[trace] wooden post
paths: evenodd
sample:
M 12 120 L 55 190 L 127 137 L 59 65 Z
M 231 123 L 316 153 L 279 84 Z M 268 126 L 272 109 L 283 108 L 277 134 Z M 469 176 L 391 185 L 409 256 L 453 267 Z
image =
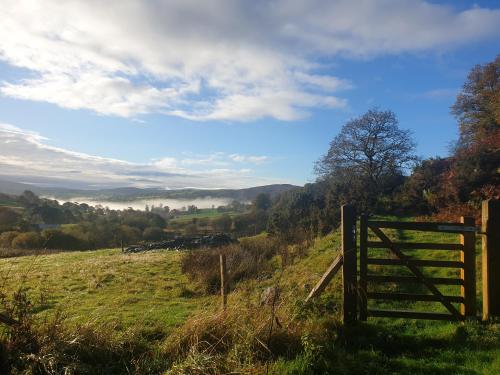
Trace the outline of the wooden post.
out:
M 335 259 L 319 281 L 316 285 L 311 291 L 305 301 L 307 303 L 309 300 L 318 296 L 322 293 L 328 284 L 333 278 L 343 265 L 343 258 L 342 254 Z
M 226 287 L 227 279 L 226 261 L 226 257 L 224 254 L 220 254 L 220 270 L 221 288 L 222 306 L 222 310 L 225 311 L 227 306 L 227 285 Z
M 354 206 L 350 205 L 342 205 L 341 212 L 342 248 L 342 252 L 344 260 L 343 269 L 343 290 L 344 294 L 343 313 L 344 323 L 352 323 L 356 321 L 357 317 L 357 264 L 356 231 L 356 211 Z
M 483 320 L 487 320 L 494 316 L 500 316 L 500 201 L 491 199 L 482 202 L 482 232 L 484 233 L 482 243 L 482 272 L 483 294 Z
M 476 317 L 477 312 L 476 309 L 476 293 L 475 250 L 475 232 L 463 232 L 460 236 L 460 241 L 463 246 L 463 250 L 461 253 L 461 261 L 465 266 L 460 270 L 461 278 L 464 282 L 461 288 L 461 295 L 464 299 L 464 303 L 461 306 L 461 314 L 467 317 Z M 468 226 L 474 226 L 475 222 L 473 217 L 462 217 L 460 222 Z
M 367 224 L 368 218 L 366 214 L 362 214 L 360 220 L 360 307 L 359 318 L 362 322 L 367 320 L 367 265 L 368 251 L 367 246 L 368 228 Z

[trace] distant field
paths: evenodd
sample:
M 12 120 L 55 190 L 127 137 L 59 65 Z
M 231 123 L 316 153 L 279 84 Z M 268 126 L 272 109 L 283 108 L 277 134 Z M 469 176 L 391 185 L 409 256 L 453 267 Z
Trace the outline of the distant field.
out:
M 22 209 L 22 207 L 19 207 L 17 202 L 13 201 L 4 200 L 0 200 L 0 207 L 6 207 L 17 208 Z
M 241 214 L 241 212 L 232 212 L 234 211 L 226 212 L 220 212 L 216 210 L 218 209 L 201 209 L 196 213 L 183 215 L 179 216 L 174 219 L 170 220 L 170 222 L 175 223 L 175 222 L 180 223 L 185 223 L 190 221 L 195 218 L 199 219 L 202 218 L 213 218 L 221 216 L 225 214 L 227 214 L 231 216 L 235 216 L 236 215 Z
M 38 315 L 51 314 L 59 310 L 64 312 L 69 321 L 80 322 L 93 320 L 113 322 L 119 327 L 126 327 L 139 323 L 146 326 L 160 325 L 167 328 L 181 323 L 190 315 L 205 305 L 208 301 L 207 297 L 197 297 L 195 289 L 181 273 L 178 252 L 161 252 L 125 255 L 118 250 L 102 250 L 83 252 L 69 252 L 47 255 L 0 259 L 1 289 L 13 291 L 21 285 L 29 288 L 29 293 L 34 301 L 42 306 Z

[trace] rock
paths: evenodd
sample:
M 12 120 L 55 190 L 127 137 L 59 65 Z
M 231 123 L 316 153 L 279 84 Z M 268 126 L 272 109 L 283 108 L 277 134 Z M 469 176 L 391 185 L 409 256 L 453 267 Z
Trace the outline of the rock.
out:
M 261 295 L 260 302 L 260 306 L 267 305 L 272 305 L 272 304 L 277 302 L 279 298 L 280 294 L 280 290 L 279 287 L 273 286 L 274 287 L 269 287 L 264 290 Z
M 202 236 L 185 236 L 179 237 L 169 240 L 146 243 L 142 245 L 135 245 L 127 247 L 124 251 L 126 253 L 134 253 L 162 249 L 178 250 L 181 249 L 193 249 L 205 247 L 216 247 L 225 246 L 237 242 L 237 241 L 225 234 L 214 234 Z

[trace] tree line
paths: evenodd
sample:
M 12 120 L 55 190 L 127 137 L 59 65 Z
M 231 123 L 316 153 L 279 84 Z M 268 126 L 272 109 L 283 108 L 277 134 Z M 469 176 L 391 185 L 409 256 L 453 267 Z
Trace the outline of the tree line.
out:
M 273 207 L 269 222 L 269 232 L 293 237 L 298 230 L 324 235 L 338 225 L 340 204 L 352 203 L 357 205 L 359 211 L 382 214 L 388 213 L 438 216 L 443 219 L 456 219 L 461 215 L 478 216 L 482 199 L 500 198 L 500 55 L 495 60 L 487 64 L 474 66 L 450 111 L 458 122 L 459 135 L 448 156 L 419 159 L 415 152 L 415 143 L 410 132 L 400 128 L 396 115 L 390 110 L 373 109 L 345 124 L 338 135 L 331 142 L 328 151 L 314 165 L 318 180 L 299 189 L 282 194 Z
M 9 207 L 0 207 L 0 247 L 7 248 L 35 249 L 39 248 L 76 250 L 81 249 L 92 249 L 119 246 L 123 243 L 131 243 L 142 240 L 154 240 L 161 239 L 167 221 L 158 214 L 131 209 L 120 211 L 98 206 L 68 202 L 61 204 L 55 200 L 40 198 L 30 191 L 26 191 L 21 195 L 17 197 L 1 194 L 0 201 L 9 201 Z

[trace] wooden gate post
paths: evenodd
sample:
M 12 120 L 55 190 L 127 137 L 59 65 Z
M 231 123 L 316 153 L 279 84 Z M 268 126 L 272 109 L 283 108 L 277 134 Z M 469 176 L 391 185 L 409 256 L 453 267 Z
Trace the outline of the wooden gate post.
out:
M 368 250 L 367 246 L 368 232 L 368 217 L 365 213 L 360 216 L 360 258 L 359 262 L 360 276 L 359 281 L 360 305 L 359 318 L 362 322 L 367 320 L 367 266 Z
M 500 316 L 500 201 L 491 199 L 482 202 L 482 232 L 484 233 L 482 241 L 482 273 L 483 295 L 483 320 L 487 320 L 494 316 Z
M 463 284 L 461 287 L 461 295 L 465 301 L 461 306 L 461 314 L 466 317 L 476 317 L 476 277 L 475 266 L 476 268 L 475 259 L 475 232 L 463 232 L 460 236 L 460 241 L 463 246 L 460 257 L 464 265 L 460 271 Z M 474 218 L 470 217 L 461 217 L 461 223 L 467 226 L 474 226 L 475 224 Z
M 356 208 L 352 205 L 342 205 L 341 210 L 342 250 L 344 260 L 343 267 L 343 315 L 344 323 L 354 323 L 357 319 L 357 258 L 356 235 Z
M 227 306 L 227 285 L 226 287 L 227 280 L 226 259 L 226 255 L 222 254 L 220 254 L 220 272 L 221 290 L 222 306 L 222 310 L 225 311 Z

